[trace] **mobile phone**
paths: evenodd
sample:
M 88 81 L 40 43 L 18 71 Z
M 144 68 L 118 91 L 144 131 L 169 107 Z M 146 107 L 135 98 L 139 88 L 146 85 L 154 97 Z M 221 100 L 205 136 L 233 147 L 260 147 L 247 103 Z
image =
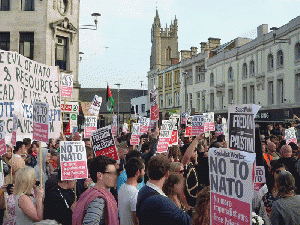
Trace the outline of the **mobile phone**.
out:
M 36 181 L 35 185 L 38 186 L 40 185 L 40 181 Z
M 15 185 L 11 184 L 8 184 L 6 188 L 7 190 L 8 195 L 11 195 L 12 194 L 12 190 L 10 189 Z

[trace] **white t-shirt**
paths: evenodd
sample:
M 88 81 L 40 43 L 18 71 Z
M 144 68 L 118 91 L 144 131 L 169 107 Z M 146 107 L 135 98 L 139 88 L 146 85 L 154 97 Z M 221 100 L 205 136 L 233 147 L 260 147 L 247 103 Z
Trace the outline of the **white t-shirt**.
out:
M 123 184 L 119 190 L 118 195 L 118 208 L 120 220 L 120 225 L 133 225 L 132 212 L 135 212 L 136 210 L 136 206 L 138 194 L 138 190 L 134 186 L 125 184 Z

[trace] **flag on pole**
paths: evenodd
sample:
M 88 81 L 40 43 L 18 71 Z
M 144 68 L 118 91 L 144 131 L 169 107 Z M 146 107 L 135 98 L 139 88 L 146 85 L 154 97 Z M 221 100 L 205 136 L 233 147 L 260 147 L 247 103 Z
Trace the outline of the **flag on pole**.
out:
M 107 83 L 107 91 L 106 95 L 107 107 L 108 111 L 112 111 L 110 112 L 113 113 L 114 100 L 112 96 L 111 91 Z

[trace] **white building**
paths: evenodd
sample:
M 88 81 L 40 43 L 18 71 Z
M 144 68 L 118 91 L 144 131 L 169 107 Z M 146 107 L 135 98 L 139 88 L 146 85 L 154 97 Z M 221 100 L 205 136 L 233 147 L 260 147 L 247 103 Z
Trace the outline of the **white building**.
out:
M 148 104 L 148 95 L 144 95 L 146 96 L 142 96 L 134 98 L 131 99 L 131 119 L 136 119 L 139 117 L 138 116 L 149 117 L 150 110 Z M 137 116 L 137 117 L 135 117 L 135 111 Z

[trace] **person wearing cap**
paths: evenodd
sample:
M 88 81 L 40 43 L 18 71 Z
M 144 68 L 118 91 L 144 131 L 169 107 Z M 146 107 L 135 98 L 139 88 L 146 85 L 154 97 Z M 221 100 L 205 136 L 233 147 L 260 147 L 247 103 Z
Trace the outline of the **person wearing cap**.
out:
M 295 195 L 295 191 L 296 187 L 295 184 L 295 180 L 291 173 L 287 171 L 282 171 L 277 177 L 276 181 L 278 189 L 278 194 L 279 198 L 273 203 L 272 207 L 272 211 L 270 216 L 270 220 L 272 225 L 280 225 L 284 224 L 295 225 L 299 225 L 300 211 L 300 195 Z

